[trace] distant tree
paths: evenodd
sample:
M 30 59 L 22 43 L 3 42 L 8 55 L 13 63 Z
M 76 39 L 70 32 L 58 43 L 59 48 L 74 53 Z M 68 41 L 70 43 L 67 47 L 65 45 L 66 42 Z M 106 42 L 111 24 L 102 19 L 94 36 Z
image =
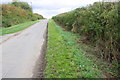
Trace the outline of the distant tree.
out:
M 29 11 L 32 12 L 32 9 L 30 5 L 26 2 L 12 2 L 11 4 L 15 6 Z M 15 0 L 15 1 L 16 1 L 17 0 Z

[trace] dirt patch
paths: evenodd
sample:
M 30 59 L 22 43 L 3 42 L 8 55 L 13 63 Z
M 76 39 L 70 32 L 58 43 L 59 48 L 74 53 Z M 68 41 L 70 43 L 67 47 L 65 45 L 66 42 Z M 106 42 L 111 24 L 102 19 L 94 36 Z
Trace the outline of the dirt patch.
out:
M 34 73 L 33 71 L 33 76 L 31 77 L 36 78 L 44 78 L 45 77 L 44 72 L 46 64 L 45 57 L 47 49 L 47 39 L 48 35 L 47 37 L 48 31 L 48 26 L 47 24 L 47 28 L 43 36 L 44 38 L 45 39 L 40 52 L 41 53 L 39 57 L 39 58 L 36 63 Z

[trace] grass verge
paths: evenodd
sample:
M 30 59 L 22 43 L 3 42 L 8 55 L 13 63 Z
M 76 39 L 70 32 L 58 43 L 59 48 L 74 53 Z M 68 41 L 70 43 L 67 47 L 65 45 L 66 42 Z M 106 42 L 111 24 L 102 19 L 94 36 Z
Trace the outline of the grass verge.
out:
M 23 30 L 37 22 L 38 22 L 38 20 L 36 21 L 32 21 L 20 24 L 16 25 L 6 28 L 0 28 L 0 35 L 10 34 L 13 33 Z
M 47 64 L 46 67 L 44 74 L 45 74 L 45 77 L 50 78 L 99 78 L 103 77 L 102 73 L 98 69 L 98 67 L 95 63 L 94 65 L 94 60 L 87 57 L 85 55 L 86 52 L 79 48 L 79 46 L 83 46 L 79 44 L 75 41 L 80 37 L 78 34 L 76 34 L 69 32 L 65 32 L 61 27 L 57 26 L 53 20 L 50 20 L 48 24 L 48 39 L 46 59 Z

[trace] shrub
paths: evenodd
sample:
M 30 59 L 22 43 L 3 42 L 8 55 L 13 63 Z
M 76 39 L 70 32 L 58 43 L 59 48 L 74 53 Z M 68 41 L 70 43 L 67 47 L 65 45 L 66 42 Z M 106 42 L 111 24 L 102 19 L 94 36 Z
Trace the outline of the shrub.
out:
M 116 2 L 108 2 L 102 3 L 96 2 L 92 5 L 90 5 L 86 7 L 78 8 L 72 11 L 54 16 L 53 18 L 58 24 L 62 25 L 65 29 L 73 32 L 80 33 L 80 35 L 82 35 L 86 37 L 86 40 L 95 45 L 99 47 L 100 53 L 98 54 L 100 57 L 105 59 L 111 62 L 114 61 L 119 62 L 120 60 L 120 42 L 120 27 L 120 22 L 118 22 L 119 16 L 119 9 L 117 11 L 117 9 L 120 5 Z
M 32 9 L 30 5 L 26 2 L 12 2 L 11 4 L 19 8 L 21 8 L 29 11 L 32 12 Z
M 44 18 L 42 16 L 37 14 L 33 14 L 31 11 L 20 8 L 12 5 L 6 4 L 2 4 L 2 26 L 5 27 L 9 27 L 17 24 L 22 23 L 29 21 L 34 21 L 40 19 Z

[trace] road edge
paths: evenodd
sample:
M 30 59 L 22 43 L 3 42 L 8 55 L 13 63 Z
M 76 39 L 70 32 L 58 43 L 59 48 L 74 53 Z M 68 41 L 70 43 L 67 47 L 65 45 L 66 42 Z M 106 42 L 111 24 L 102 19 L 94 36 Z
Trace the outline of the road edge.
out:
M 33 75 L 32 78 L 45 78 L 44 71 L 46 66 L 46 62 L 45 58 L 47 50 L 47 46 L 48 36 L 48 24 L 47 22 L 47 27 L 45 32 L 43 36 L 44 37 L 44 41 L 40 52 L 42 54 L 40 54 L 35 66 L 35 69 L 37 70 L 33 71 Z
M 1 44 L 7 41 L 8 40 L 20 34 L 25 30 L 40 22 L 41 21 L 37 22 L 20 31 L 14 33 L 11 33 L 11 34 L 0 35 L 0 44 Z M 4 39 L 4 37 L 8 36 L 7 38 Z M 9 35 L 9 36 L 8 35 Z

